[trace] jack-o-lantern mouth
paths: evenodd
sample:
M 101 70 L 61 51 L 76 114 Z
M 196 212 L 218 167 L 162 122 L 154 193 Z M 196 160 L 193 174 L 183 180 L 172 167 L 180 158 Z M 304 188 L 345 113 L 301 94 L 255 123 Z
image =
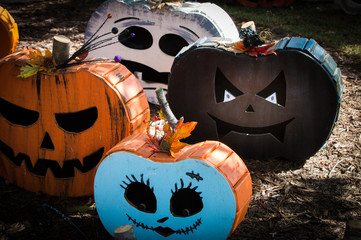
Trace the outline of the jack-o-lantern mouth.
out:
M 215 121 L 217 129 L 218 138 L 221 139 L 228 134 L 228 133 L 233 132 L 250 135 L 270 134 L 273 136 L 280 142 L 283 143 L 285 134 L 286 126 L 296 118 L 292 118 L 283 122 L 276 124 L 268 126 L 262 127 L 244 127 L 225 122 L 212 115 L 208 113 L 209 116 Z
M 155 228 L 154 227 L 154 231 L 161 235 L 165 237 L 167 237 L 175 233 L 176 232 L 172 229 L 168 227 L 164 227 L 166 228 L 159 226 Z
M 74 168 L 76 168 L 83 173 L 85 173 L 96 167 L 104 153 L 104 146 L 93 153 L 83 158 L 83 165 L 79 159 L 65 160 L 62 168 L 56 160 L 42 159 L 38 159 L 34 167 L 32 164 L 29 156 L 23 153 L 19 153 L 15 156 L 13 149 L 0 140 L 0 151 L 14 164 L 19 167 L 22 163 L 24 161 L 28 171 L 36 175 L 41 176 L 45 176 L 49 168 L 53 174 L 55 178 L 74 178 Z
M 141 63 L 128 60 L 122 60 L 121 63 L 125 66 L 133 73 L 137 72 L 141 72 L 142 74 L 142 79 L 146 81 L 151 81 L 151 82 L 168 84 L 168 80 L 169 72 L 159 72 L 152 68 L 146 65 L 142 64 Z
M 142 229 L 151 230 L 156 232 L 164 237 L 167 237 L 175 233 L 176 234 L 181 234 L 188 235 L 190 232 L 193 233 L 193 231 L 197 229 L 197 228 L 201 223 L 201 218 L 197 219 L 195 223 L 192 225 L 188 227 L 179 229 L 178 230 L 174 230 L 168 227 L 163 227 L 159 226 L 155 228 L 144 224 L 139 222 L 135 219 L 134 219 L 127 214 L 126 215 L 131 222 L 137 227 L 141 227 Z

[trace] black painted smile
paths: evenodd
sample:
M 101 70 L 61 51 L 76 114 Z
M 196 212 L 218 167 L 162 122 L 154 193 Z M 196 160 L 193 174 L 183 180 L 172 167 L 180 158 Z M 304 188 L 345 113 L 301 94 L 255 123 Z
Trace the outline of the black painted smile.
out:
M 190 232 L 193 233 L 193 231 L 197 229 L 197 228 L 201 223 L 201 218 L 197 219 L 195 223 L 192 225 L 188 227 L 179 229 L 178 230 L 174 230 L 168 227 L 163 227 L 159 226 L 155 228 L 153 227 L 149 227 L 149 226 L 142 223 L 136 221 L 136 219 L 131 218 L 127 213 L 126 215 L 131 222 L 137 227 L 141 227 L 142 229 L 151 230 L 156 232 L 164 237 L 167 237 L 175 233 L 176 234 L 182 234 L 186 235 L 190 233 Z
M 218 137 L 220 139 L 222 138 L 230 132 L 236 132 L 240 133 L 253 135 L 266 134 L 268 133 L 272 135 L 279 141 L 283 143 L 286 126 L 292 121 L 296 118 L 292 118 L 283 122 L 274 125 L 263 127 L 244 127 L 225 122 L 215 117 L 208 113 L 209 116 L 216 122 Z
M 161 83 L 168 84 L 168 80 L 169 72 L 159 72 L 152 68 L 143 64 L 136 62 L 128 60 L 122 60 L 121 63 L 129 69 L 132 73 L 137 72 L 142 72 L 142 79 L 147 81 L 151 81 L 157 83 Z
M 24 161 L 29 172 L 33 173 L 40 176 L 45 176 L 49 168 L 51 170 L 55 178 L 74 178 L 74 168 L 76 168 L 83 173 L 87 172 L 94 168 L 99 163 L 104 152 L 104 147 L 100 148 L 95 152 L 83 158 L 83 166 L 79 160 L 80 159 L 65 160 L 62 168 L 57 161 L 46 159 L 38 159 L 34 167 L 32 164 L 29 156 L 23 153 L 19 153 L 15 156 L 13 149 L 4 143 L 5 142 L 0 141 L 0 151 L 14 164 L 19 167 L 22 163 Z

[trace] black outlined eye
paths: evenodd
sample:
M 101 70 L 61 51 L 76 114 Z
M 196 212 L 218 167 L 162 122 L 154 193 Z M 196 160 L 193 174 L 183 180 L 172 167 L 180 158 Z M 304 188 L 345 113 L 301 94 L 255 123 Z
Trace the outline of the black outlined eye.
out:
M 198 213 L 203 209 L 203 205 L 202 198 L 200 195 L 201 193 L 196 191 L 197 187 L 192 187 L 192 183 L 191 183 L 186 187 L 184 187 L 184 183 L 182 179 L 180 179 L 181 182 L 181 186 L 179 190 L 177 184 L 175 184 L 175 191 L 172 191 L 172 196 L 170 202 L 170 210 L 173 216 L 178 217 L 188 217 L 194 215 Z
M 217 103 L 226 102 L 234 100 L 234 99 L 239 96 L 244 94 L 243 93 L 235 87 L 225 76 L 218 67 L 215 76 L 215 95 L 216 101 Z
M 24 126 L 29 126 L 33 124 L 37 121 L 39 117 L 39 113 L 35 111 L 27 109 L 21 107 L 11 103 L 1 98 L 0 99 L 0 115 L 6 119 L 8 121 L 13 124 Z
M 119 42 L 129 48 L 141 50 L 143 50 L 147 49 L 151 47 L 153 43 L 153 38 L 150 32 L 146 29 L 141 27 L 136 26 L 132 26 L 130 27 L 129 27 L 122 32 L 125 32 L 134 33 L 134 37 L 131 37 L 124 40 L 124 38 L 120 33 L 119 36 Z
M 78 112 L 62 113 L 56 113 L 55 116 L 56 121 L 59 127 L 63 129 L 65 131 L 75 133 L 79 133 L 88 129 L 92 126 L 93 126 L 98 117 L 98 112 L 96 107 L 92 107 Z
M 159 41 L 159 46 L 162 51 L 168 55 L 172 56 L 176 56 L 183 47 L 188 46 L 188 42 L 182 37 L 178 35 L 174 34 L 166 34 L 162 36 Z
M 284 73 L 285 72 L 281 71 L 272 83 L 267 86 L 267 87 L 257 94 L 258 96 L 263 98 L 267 101 L 271 103 L 285 107 L 286 99 L 286 83 Z
M 139 210 L 140 211 L 150 213 L 155 213 L 157 207 L 156 202 L 156 198 L 153 191 L 153 187 L 152 189 L 149 184 L 149 179 L 145 183 L 143 179 L 143 174 L 141 174 L 141 178 L 139 182 L 134 175 L 131 175 L 131 178 L 127 176 L 126 177 L 129 182 L 130 183 L 128 183 L 124 181 L 122 182 L 126 185 L 125 186 L 121 185 L 120 186 L 125 189 L 124 197 L 131 206 Z

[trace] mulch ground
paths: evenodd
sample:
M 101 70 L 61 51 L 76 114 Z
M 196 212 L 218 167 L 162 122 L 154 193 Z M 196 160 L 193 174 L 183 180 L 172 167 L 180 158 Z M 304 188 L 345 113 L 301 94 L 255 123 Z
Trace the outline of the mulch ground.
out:
M 327 145 L 304 163 L 299 164 L 289 161 L 272 159 L 265 161 L 246 159 L 244 160 L 251 173 L 253 184 L 253 196 L 245 219 L 229 238 L 230 240 L 251 239 L 342 239 L 347 221 L 361 218 L 361 100 L 361 63 L 330 48 L 325 47 L 339 65 L 343 75 L 344 89 L 339 118 Z M 104 229 L 93 206 L 94 202 L 92 197 L 78 198 L 74 199 L 51 197 L 22 190 L 0 178 L 0 240 L 13 239 L 81 239 L 81 235 L 55 212 L 48 209 L 48 215 L 43 215 L 42 204 L 47 204 L 59 210 L 77 226 L 90 239 L 112 239 Z M 94 11 L 104 1 L 94 0 L 71 1 L 67 0 L 52 0 L 44 1 L 38 0 L 31 3 L 1 3 L 15 18 L 19 28 L 20 40 L 17 51 L 26 48 L 51 49 L 53 35 L 62 34 L 67 36 L 73 41 L 72 52 L 81 46 L 87 22 Z M 47 220 L 46 216 L 50 216 L 52 221 Z

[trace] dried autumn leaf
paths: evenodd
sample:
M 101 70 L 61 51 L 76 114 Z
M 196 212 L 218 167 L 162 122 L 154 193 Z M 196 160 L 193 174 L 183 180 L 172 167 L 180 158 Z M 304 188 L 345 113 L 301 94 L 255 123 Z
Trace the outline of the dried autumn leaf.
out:
M 172 130 L 169 123 L 167 122 L 163 127 L 163 132 L 164 130 L 165 134 L 167 134 L 171 133 Z
M 174 158 L 174 154 L 182 149 L 184 147 L 189 145 L 186 143 L 181 142 L 177 141 L 179 142 L 173 142 L 171 147 L 170 148 L 170 153 Z
M 33 75 L 37 74 L 38 70 L 39 72 L 40 66 L 35 64 L 29 63 L 25 65 L 20 68 L 20 74 L 16 77 L 27 78 Z
M 177 126 L 174 131 L 166 135 L 165 136 L 163 140 L 165 142 L 166 142 L 169 147 L 170 152 L 176 152 L 180 150 L 180 148 L 178 148 L 182 145 L 178 145 L 179 141 L 191 135 L 191 133 L 194 129 L 197 124 L 197 122 L 190 122 L 184 123 L 182 122 L 184 121 L 180 120 Z
M 29 58 L 31 59 L 27 62 L 30 63 L 37 65 L 43 65 L 44 61 L 42 53 L 40 50 L 34 50 L 29 53 Z

